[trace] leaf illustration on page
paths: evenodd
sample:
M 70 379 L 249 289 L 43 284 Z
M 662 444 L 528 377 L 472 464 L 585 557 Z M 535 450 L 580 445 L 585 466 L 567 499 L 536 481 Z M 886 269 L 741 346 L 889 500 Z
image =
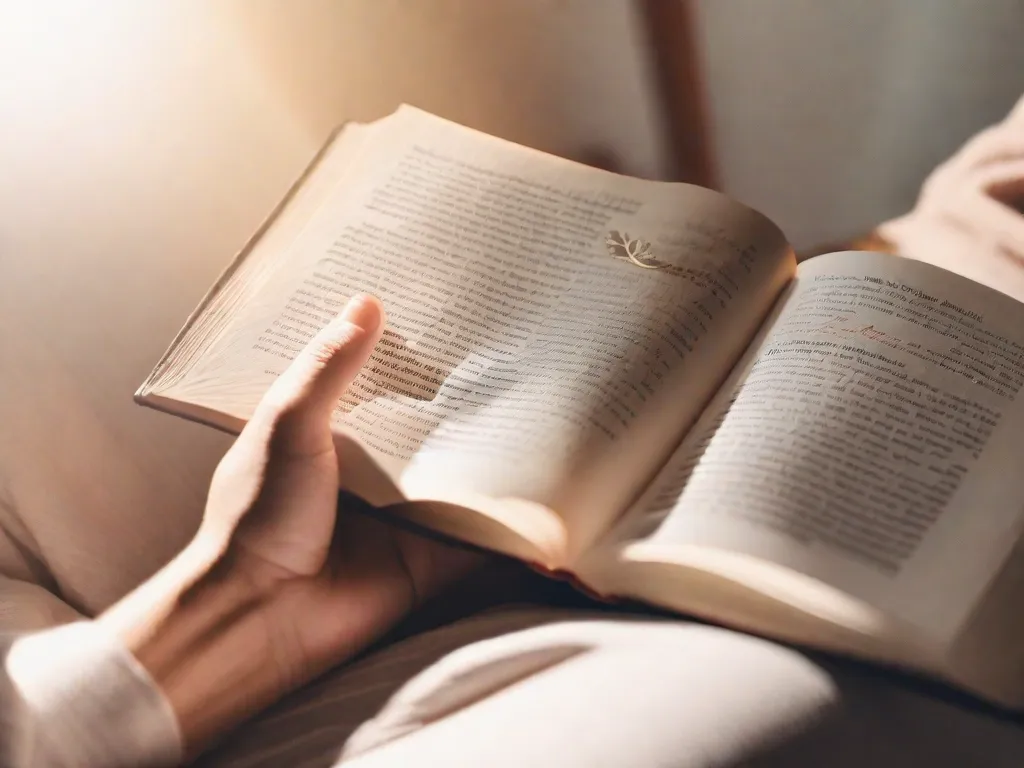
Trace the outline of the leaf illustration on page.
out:
M 631 239 L 628 233 L 610 230 L 605 241 L 609 254 L 618 259 L 626 260 L 639 267 L 646 269 L 659 269 L 668 265 L 655 260 L 650 242 L 640 239 Z

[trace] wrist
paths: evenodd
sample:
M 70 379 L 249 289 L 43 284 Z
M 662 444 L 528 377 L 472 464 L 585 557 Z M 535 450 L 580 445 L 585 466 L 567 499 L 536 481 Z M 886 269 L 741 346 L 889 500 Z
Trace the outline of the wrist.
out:
M 270 635 L 263 611 L 270 596 L 232 567 L 225 549 L 199 538 L 156 575 L 97 620 L 120 637 L 166 698 L 177 720 L 185 752 L 193 756 L 212 739 L 278 698 L 286 689 L 290 662 L 280 657 L 281 648 Z

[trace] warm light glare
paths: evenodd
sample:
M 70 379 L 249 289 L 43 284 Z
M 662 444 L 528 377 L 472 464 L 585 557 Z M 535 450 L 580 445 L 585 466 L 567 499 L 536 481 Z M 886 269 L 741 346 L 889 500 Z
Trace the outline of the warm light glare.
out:
M 135 9 L 124 3 L 41 2 L 25 0 L 0 5 L 0 55 L 4 63 L 4 87 L 13 89 L 8 95 L 38 102 L 58 97 L 67 98 L 75 96 L 71 89 L 110 79 L 116 74 L 118 61 L 115 53 L 132 30 L 132 18 L 138 16 L 140 8 L 152 14 L 158 5 L 138 2 Z
M 35 134 L 60 132 L 60 123 L 72 118 L 78 123 L 93 123 L 91 130 L 102 130 L 125 116 L 140 90 L 155 85 L 151 79 L 167 66 L 165 60 L 168 23 L 174 15 L 181 16 L 170 2 L 87 2 L 26 0 L 0 3 L 0 110 L 4 111 L 2 131 L 14 131 L 13 139 L 38 141 L 44 138 Z M 83 124 L 81 129 L 89 131 L 91 126 Z

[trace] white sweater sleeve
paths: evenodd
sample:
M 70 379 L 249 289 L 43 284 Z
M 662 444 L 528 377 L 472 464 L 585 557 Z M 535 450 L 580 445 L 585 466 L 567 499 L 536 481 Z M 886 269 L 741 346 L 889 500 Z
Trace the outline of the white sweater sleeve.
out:
M 0 631 L 0 768 L 50 768 L 102 766 L 108 768 L 176 765 L 181 759 L 181 741 L 176 719 L 166 699 L 140 664 L 116 639 L 95 623 L 82 621 L 50 629 L 25 633 Z

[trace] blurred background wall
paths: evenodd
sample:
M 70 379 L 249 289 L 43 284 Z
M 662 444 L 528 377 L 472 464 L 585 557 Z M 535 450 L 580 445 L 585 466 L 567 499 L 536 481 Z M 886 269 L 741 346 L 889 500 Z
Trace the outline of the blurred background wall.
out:
M 133 406 L 131 396 L 189 312 L 337 122 L 380 117 L 403 100 L 528 145 L 575 158 L 610 157 L 621 171 L 658 179 L 672 176 L 673 139 L 642 13 L 654 3 L 616 0 L 110 0 L 98 3 L 49 0 L 1 0 L 0 5 L 0 418 L 0 491 L 14 501 L 0 511 L 31 507 L 81 520 L 82 557 L 110 558 L 111 581 L 78 598 L 83 607 L 100 607 L 155 567 L 131 546 L 132 522 L 144 513 L 161 527 L 167 556 L 189 537 L 199 516 L 207 475 L 226 442 L 221 435 Z M 911 0 L 697 0 L 693 40 L 702 71 L 713 160 L 722 189 L 774 216 L 799 246 L 856 233 L 910 206 L 923 175 L 971 133 L 1003 115 L 1024 88 L 1024 6 L 1016 0 L 930 4 Z M 127 543 L 111 549 L 87 524 L 100 509 L 122 520 Z
M 721 187 L 774 217 L 799 247 L 859 234 L 912 205 L 923 177 L 979 129 L 1002 118 L 1024 91 L 1024 4 L 1018 0 L 923 2 L 916 0 L 697 0 L 699 36 Z

